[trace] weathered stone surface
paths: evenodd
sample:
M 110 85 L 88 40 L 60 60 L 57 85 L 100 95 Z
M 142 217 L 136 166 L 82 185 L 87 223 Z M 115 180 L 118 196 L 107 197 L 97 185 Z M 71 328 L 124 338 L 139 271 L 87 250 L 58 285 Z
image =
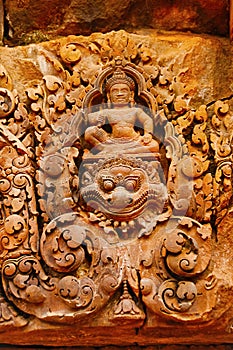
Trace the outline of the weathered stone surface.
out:
M 6 22 L 5 35 L 9 39 L 4 41 L 9 44 L 26 43 L 42 41 L 56 37 L 60 35 L 64 36 L 69 34 L 82 35 L 86 35 L 96 31 L 105 32 L 118 29 L 126 29 L 130 31 L 141 28 L 150 28 L 158 30 L 167 30 L 190 31 L 196 33 L 205 33 L 223 36 L 229 36 L 229 5 L 227 0 L 215 1 L 217 0 L 210 0 L 187 1 L 183 2 L 177 1 L 128 1 L 86 1 L 67 0 L 61 1 L 55 0 L 51 1 L 47 0 L 41 0 L 39 7 L 37 1 L 33 0 L 5 0 L 5 12 Z
M 233 1 L 231 0 L 230 1 L 230 29 L 229 27 L 230 31 L 230 38 L 232 42 L 233 40 Z
M 4 31 L 4 10 L 3 3 L 4 2 L 0 1 L 0 45 L 4 44 L 3 43 Z
M 133 345 L 129 347 L 129 346 L 123 347 L 125 346 L 103 346 L 102 345 L 101 350 L 230 350 L 232 349 L 232 345 L 228 344 L 229 345 L 161 345 L 145 346 L 141 346 Z M 73 349 L 93 350 L 97 350 L 100 348 L 98 347 L 75 347 Z M 3 346 L 1 350 L 12 349 L 19 349 L 19 347 L 7 347 Z M 71 348 L 67 347 L 56 347 L 57 350 L 68 350 Z M 53 347 L 43 347 L 43 349 L 52 350 L 55 348 Z M 38 348 L 36 347 L 37 348 L 32 347 L 27 347 L 27 350 L 33 350 Z
M 224 98 L 230 96 L 233 91 L 233 81 L 232 48 L 228 39 L 221 39 L 217 37 L 186 34 L 165 34 L 158 34 L 152 31 L 144 31 L 130 35 L 136 47 L 139 55 L 143 52 L 145 56 L 141 58 L 146 62 L 156 64 L 161 64 L 165 67 L 176 67 L 176 73 L 179 73 L 179 67 L 183 67 L 180 72 L 180 78 L 184 84 L 179 94 L 187 94 L 191 99 L 191 106 L 195 107 L 201 103 L 208 104 L 220 98 Z M 50 60 L 46 58 L 46 49 L 56 55 L 59 51 L 59 47 L 68 40 L 72 44 L 73 37 L 71 36 L 67 39 L 65 38 L 60 41 L 53 41 L 39 45 L 31 45 L 24 47 L 18 47 L 12 48 L 0 47 L 1 62 L 11 74 L 14 86 L 20 94 L 24 101 L 26 97 L 24 92 L 26 88 L 38 83 L 45 74 L 52 74 L 54 71 L 52 64 L 45 64 Z M 109 48 L 102 54 L 106 55 L 106 61 L 110 59 L 112 54 L 117 55 L 118 45 L 120 50 L 129 45 L 127 33 L 123 31 L 109 33 L 109 39 L 114 48 Z M 79 41 L 90 50 L 90 42 L 98 43 L 104 41 L 105 35 L 100 33 L 94 33 L 91 37 L 90 41 L 84 37 L 75 38 L 75 41 Z M 84 61 L 81 61 L 79 70 L 86 70 Z M 96 63 L 88 57 L 90 69 L 93 61 L 93 69 Z M 150 56 L 152 50 L 155 55 L 152 63 Z M 99 50 L 98 47 L 92 49 Z

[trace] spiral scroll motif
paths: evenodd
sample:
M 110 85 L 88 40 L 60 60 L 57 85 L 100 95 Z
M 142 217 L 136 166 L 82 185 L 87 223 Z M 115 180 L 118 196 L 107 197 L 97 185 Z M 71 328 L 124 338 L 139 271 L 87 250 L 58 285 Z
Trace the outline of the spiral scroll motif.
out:
M 0 88 L 0 118 L 4 118 L 11 114 L 15 107 L 15 103 L 13 94 L 8 89 Z
M 41 252 L 44 260 L 48 266 L 52 267 L 55 271 L 62 272 L 67 272 L 72 271 L 76 269 L 81 265 L 85 258 L 84 243 L 86 236 L 86 230 L 85 226 L 81 225 L 77 225 L 73 223 L 75 215 L 66 215 L 65 223 L 58 219 L 51 221 L 43 233 L 41 239 Z
M 161 304 L 162 304 L 162 309 L 166 312 L 184 312 L 188 311 L 195 301 L 197 295 L 197 291 L 196 287 L 194 283 L 190 281 L 184 281 L 168 280 L 161 284 L 158 292 Z

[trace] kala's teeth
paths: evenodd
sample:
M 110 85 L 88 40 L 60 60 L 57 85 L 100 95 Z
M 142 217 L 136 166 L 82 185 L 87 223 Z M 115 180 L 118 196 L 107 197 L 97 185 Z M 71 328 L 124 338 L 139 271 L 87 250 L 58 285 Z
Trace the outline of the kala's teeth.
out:
M 121 221 L 121 226 L 124 230 L 125 227 L 126 229 L 127 223 L 123 221 L 122 223 Z
M 134 227 L 135 225 L 135 224 L 134 220 L 130 220 L 128 223 L 130 227 Z
M 93 213 L 90 212 L 89 215 L 89 219 L 91 222 L 98 221 L 98 220 L 97 216 Z

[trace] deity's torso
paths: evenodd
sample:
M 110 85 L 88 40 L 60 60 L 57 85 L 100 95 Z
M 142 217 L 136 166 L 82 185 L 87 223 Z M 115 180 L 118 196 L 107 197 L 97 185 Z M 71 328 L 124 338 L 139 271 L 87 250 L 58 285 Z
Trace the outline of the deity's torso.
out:
M 128 106 L 126 107 L 119 107 L 106 110 L 99 112 L 101 114 L 105 117 L 105 122 L 106 124 L 110 123 L 112 130 L 111 137 L 116 138 L 122 138 L 135 139 L 138 135 L 134 128 L 136 122 L 138 117 L 138 114 L 143 111 L 139 108 L 135 107 L 129 108 Z

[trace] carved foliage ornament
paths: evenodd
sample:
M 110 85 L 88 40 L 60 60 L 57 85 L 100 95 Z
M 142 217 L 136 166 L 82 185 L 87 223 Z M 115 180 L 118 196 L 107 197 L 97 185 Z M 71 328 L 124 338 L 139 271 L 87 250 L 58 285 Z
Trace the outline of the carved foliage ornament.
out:
M 25 325 L 28 319 L 18 315 L 16 310 L 51 322 L 72 322 L 96 313 L 113 301 L 108 317 L 109 322 L 127 321 L 142 323 L 145 318 L 144 308 L 148 309 L 155 317 L 170 318 L 180 321 L 208 321 L 213 315 L 219 282 L 214 273 L 212 259 L 214 239 L 213 222 L 219 222 L 226 214 L 232 199 L 232 152 L 231 111 L 227 101 L 217 101 L 210 117 L 206 105 L 191 111 L 184 95 L 177 96 L 173 87 L 178 80 L 167 67 L 156 65 L 154 53 L 147 47 L 138 47 L 129 40 L 124 46 L 117 42 L 90 42 L 88 48 L 89 52 L 98 59 L 95 63 L 82 60 L 88 47 L 78 41 L 61 43 L 57 57 L 44 50 L 43 55 L 47 65 L 53 67 L 54 75 L 45 75 L 40 85 L 27 90 L 27 106 L 21 102 L 10 81 L 6 84 L 7 73 L 1 66 L 0 111 L 0 150 L 1 154 L 0 195 L 1 204 L 0 221 L 0 260 L 2 275 L 2 290 L 7 300 L 1 299 L 1 320 L 3 324 Z M 224 305 L 217 315 L 223 313 L 229 305 Z M 206 129 L 211 129 L 211 137 L 207 136 Z M 8 307 L 8 301 L 17 308 Z

